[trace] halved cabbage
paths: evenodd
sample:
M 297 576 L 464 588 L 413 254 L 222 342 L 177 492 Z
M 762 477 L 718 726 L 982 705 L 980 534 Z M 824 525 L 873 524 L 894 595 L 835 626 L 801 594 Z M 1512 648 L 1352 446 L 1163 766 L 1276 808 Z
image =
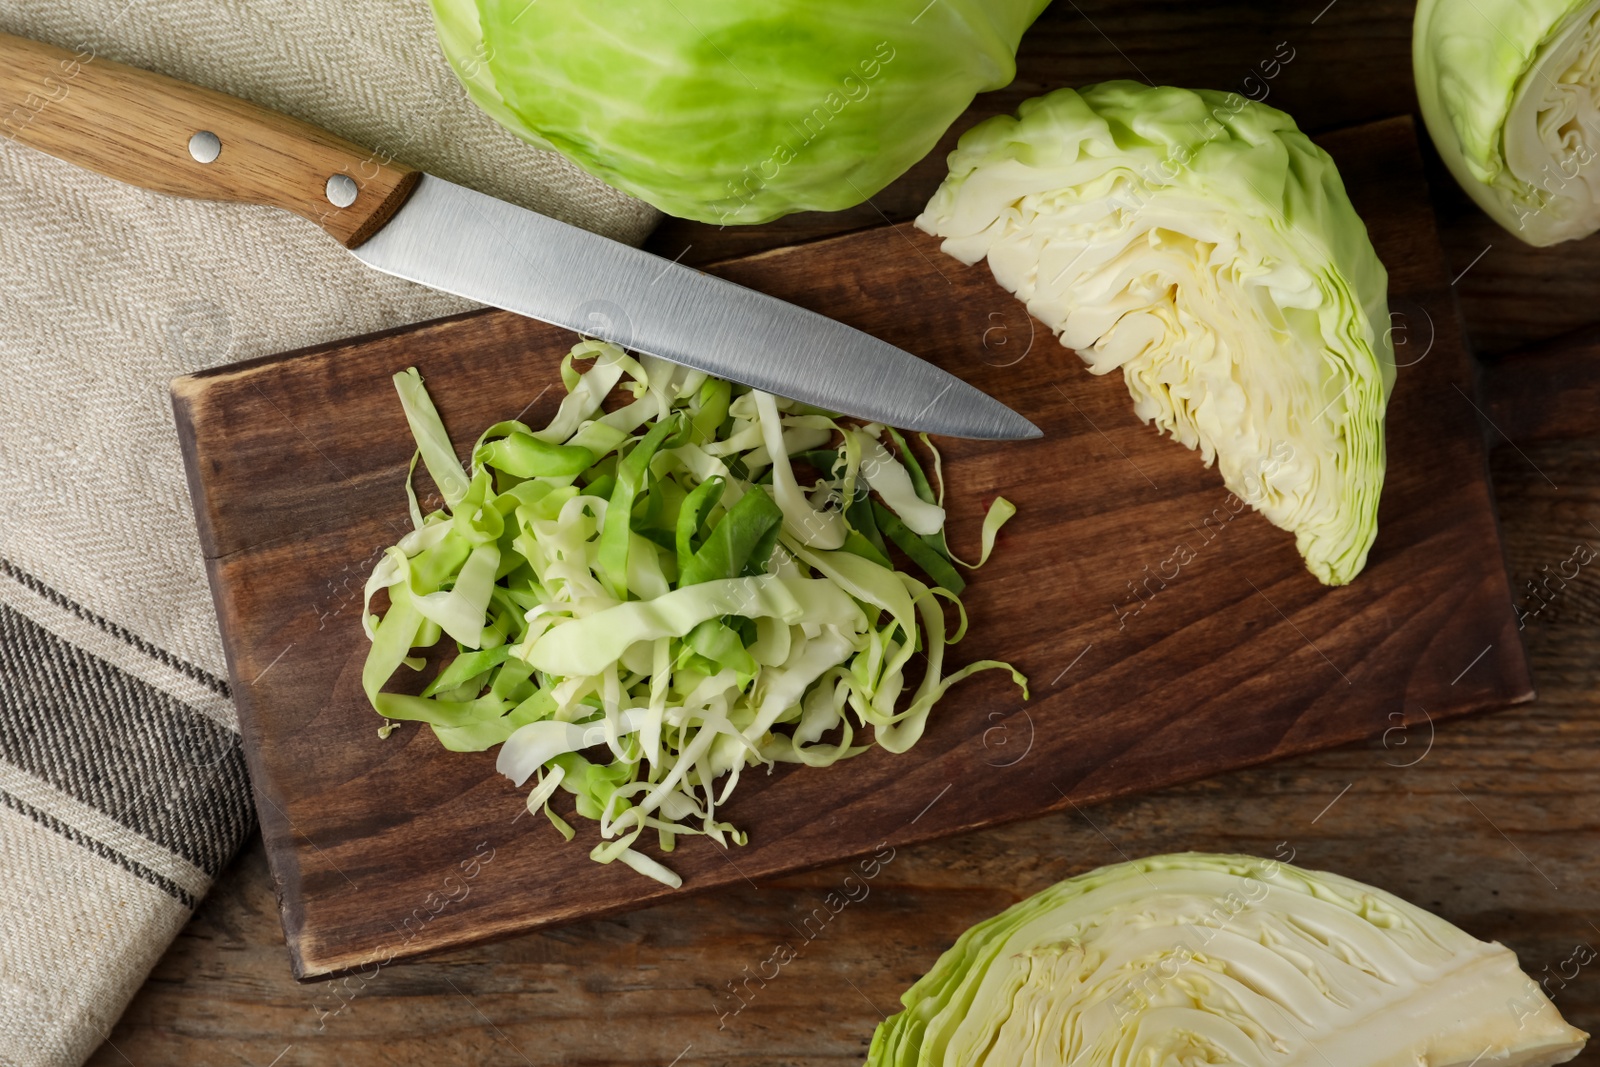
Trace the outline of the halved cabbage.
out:
M 986 257 L 996 278 L 1100 375 L 1121 368 L 1139 415 L 1218 466 L 1228 489 L 1295 536 L 1308 567 L 1324 584 L 1345 584 L 1363 568 L 1374 537 L 1385 459 L 1382 417 L 1396 376 L 1386 300 L 1387 278 L 1329 156 L 1306 138 L 1285 113 L 1232 94 L 1111 82 L 1076 91 L 1066 88 L 1022 104 L 1019 117 L 997 116 L 965 133 L 950 158 L 950 173 L 916 225 L 944 239 L 943 250 L 970 265 Z
M 474 102 L 509 131 L 541 147 L 554 148 L 591 173 L 673 215 L 724 225 L 762 222 L 798 210 L 837 210 L 860 204 L 925 156 L 978 92 L 999 88 L 1013 80 L 1017 44 L 1048 0 L 876 0 L 768 0 L 758 4 L 719 0 L 615 0 L 431 0 L 441 46 Z
M 1510 232 L 1537 247 L 1582 237 L 1600 229 L 1600 99 L 1600 0 L 1420 0 L 1415 17 L 1413 41 L 1414 72 L 1421 111 L 1437 149 L 1457 180 L 1481 208 Z
M 1544 1067 L 1576 1057 L 1588 1035 L 1569 1026 L 1505 946 L 1483 942 L 1398 897 L 1347 878 L 1247 856 L 1192 853 L 1162 856 L 1101 868 L 1058 884 L 971 928 L 901 998 L 906 1008 L 877 1028 L 867 1067 L 995 1064 L 1007 1067 L 1186 1067 L 1203 1064 L 1273 1067 Z

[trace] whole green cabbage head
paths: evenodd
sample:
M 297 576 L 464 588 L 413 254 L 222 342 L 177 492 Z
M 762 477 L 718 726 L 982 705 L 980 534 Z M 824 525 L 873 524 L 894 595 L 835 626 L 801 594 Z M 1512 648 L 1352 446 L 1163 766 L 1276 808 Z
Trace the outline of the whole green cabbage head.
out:
M 865 201 L 925 155 L 976 94 L 1011 82 L 1019 39 L 1049 0 L 743 0 L 431 0 L 443 49 L 474 101 L 509 130 L 540 146 L 554 148 L 596 176 L 674 215 L 719 224 L 763 222 L 797 210 L 841 210 Z
M 949 160 L 951 172 L 916 223 L 944 239 L 943 250 L 970 265 L 986 257 L 995 278 L 1099 375 L 1120 369 L 1139 416 L 1217 465 L 1228 489 L 1295 537 L 1309 570 L 1325 584 L 1346 584 L 1362 569 L 1374 538 L 1385 463 L 1383 418 L 1396 371 L 1388 329 L 1387 278 L 1330 157 L 1303 135 L 1285 113 L 1234 94 L 1110 82 L 1075 91 L 1067 88 L 1023 103 L 1018 117 L 999 116 L 966 131 Z
M 1600 0 L 1420 0 L 1414 22 L 1413 63 L 1420 108 L 1433 141 L 1453 175 L 1480 207 L 1510 232 L 1536 247 L 1582 237 L 1600 228 Z
M 1484 942 L 1400 898 L 1350 879 L 1247 856 L 1190 853 L 1158 856 L 1094 870 L 1056 885 L 971 928 L 901 997 L 905 1009 L 880 1025 L 869 1050 L 867 1067 L 1197 1067 L 1204 1064 L 1267 1067 L 1545 1067 L 1576 1057 L 1588 1035 L 1568 1025 L 1506 947 Z

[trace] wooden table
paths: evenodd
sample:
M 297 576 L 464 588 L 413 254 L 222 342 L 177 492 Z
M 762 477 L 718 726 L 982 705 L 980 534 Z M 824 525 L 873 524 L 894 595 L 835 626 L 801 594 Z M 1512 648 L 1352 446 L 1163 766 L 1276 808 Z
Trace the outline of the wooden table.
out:
M 244 850 L 153 973 L 91 1064 L 181 1065 L 634 1064 L 858 1064 L 878 1020 L 964 927 L 1057 880 L 1119 858 L 1183 849 L 1255 852 L 1344 873 L 1386 887 L 1517 953 L 1535 978 L 1554 975 L 1576 945 L 1600 945 L 1600 564 L 1588 566 L 1525 630 L 1541 697 L 1516 710 L 1405 733 L 1121 802 L 898 852 L 859 899 L 734 1015 L 727 983 L 743 981 L 848 872 L 836 867 L 319 984 L 297 985 L 291 977 L 260 842 Z M 1567 559 L 1581 539 L 1600 546 L 1600 372 L 1600 343 L 1587 361 L 1506 359 L 1509 352 L 1600 320 L 1600 237 L 1548 250 L 1526 249 L 1478 213 L 1432 159 L 1435 200 L 1470 339 L 1485 365 L 1485 412 L 1512 440 L 1485 426 L 1514 586 Z M 1270 97 L 1312 132 L 1382 117 L 1411 107 L 1410 4 L 1395 0 L 1192 3 L 1175 0 L 1058 0 L 1026 39 L 1016 83 L 979 101 L 953 132 L 1053 87 L 1116 78 L 1235 89 L 1285 42 L 1294 57 L 1270 83 Z M 942 176 L 944 148 L 862 208 L 734 231 L 671 221 L 651 240 L 655 251 L 698 263 L 914 215 Z M 1551 978 L 1556 1003 L 1576 1026 L 1600 1032 L 1600 967 L 1592 963 L 1564 985 Z

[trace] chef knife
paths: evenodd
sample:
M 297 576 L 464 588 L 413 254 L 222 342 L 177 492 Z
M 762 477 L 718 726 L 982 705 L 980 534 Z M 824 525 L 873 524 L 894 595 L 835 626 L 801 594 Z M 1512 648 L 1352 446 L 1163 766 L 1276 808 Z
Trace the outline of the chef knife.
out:
M 175 196 L 276 206 L 318 224 L 370 267 L 820 407 L 912 430 L 983 439 L 1018 439 L 1040 436 L 1033 424 L 989 396 L 901 349 L 820 315 L 416 170 L 300 121 L 230 96 L 96 57 L 0 33 L 0 136 L 127 183 Z

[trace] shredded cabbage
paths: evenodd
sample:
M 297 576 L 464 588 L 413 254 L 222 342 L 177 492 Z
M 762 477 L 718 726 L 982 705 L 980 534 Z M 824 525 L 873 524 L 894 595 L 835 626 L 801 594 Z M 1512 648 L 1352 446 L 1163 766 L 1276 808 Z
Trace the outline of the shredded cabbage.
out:
M 823 767 L 867 750 L 855 736 L 870 727 L 877 745 L 902 753 L 921 736 L 932 708 L 949 687 L 979 670 L 1005 669 L 1027 695 L 1026 679 L 1008 664 L 985 659 L 944 674 L 944 652 L 965 630 L 958 562 L 944 542 L 943 479 L 934 447 L 937 494 L 907 442 L 889 428 L 847 425 L 784 400 L 649 357 L 636 360 L 609 342 L 584 341 L 561 365 L 567 395 L 549 426 L 537 431 L 516 420 L 494 424 L 477 441 L 465 470 L 415 368 L 394 377 L 421 459 L 446 505 L 423 515 L 408 474 L 406 490 L 415 528 L 387 550 L 366 585 L 364 692 L 385 720 L 425 722 L 451 751 L 499 750 L 496 768 L 520 786 L 534 780 L 527 803 L 570 840 L 575 831 L 551 806 L 558 790 L 574 796 L 576 814 L 600 824 L 594 860 L 618 862 L 675 888 L 681 878 L 636 846 L 647 829 L 667 853 L 681 833 L 744 844 L 745 834 L 719 815 L 745 767 L 791 762 Z M 983 524 L 979 566 L 1015 507 L 997 497 Z M 932 579 L 931 585 L 893 566 L 886 536 Z M 403 693 L 384 689 L 403 666 L 432 680 L 402 681 Z M 632 400 L 606 414 L 601 407 L 618 384 Z M 953 601 L 961 624 L 949 634 L 941 600 Z M 371 606 L 381 590 L 390 604 L 380 616 Z M 795 466 L 816 476 L 804 486 Z

